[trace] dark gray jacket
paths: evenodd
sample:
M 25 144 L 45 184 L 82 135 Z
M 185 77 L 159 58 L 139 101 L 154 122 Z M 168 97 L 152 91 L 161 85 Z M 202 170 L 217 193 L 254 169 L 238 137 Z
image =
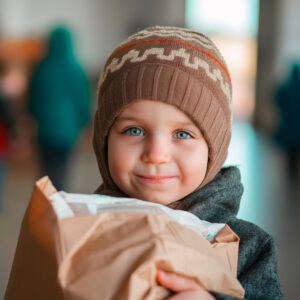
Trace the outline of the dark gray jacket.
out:
M 245 299 L 268 299 L 272 300 L 283 299 L 277 271 L 277 252 L 275 243 L 272 237 L 267 233 L 257 226 L 249 222 L 236 218 L 236 215 L 239 209 L 240 201 L 243 191 L 243 187 L 241 183 L 240 172 L 238 168 L 234 167 L 222 168 L 214 180 L 199 190 L 189 195 L 178 203 L 181 209 L 191 212 L 203 220 L 211 222 L 227 223 L 230 227 L 240 238 L 238 269 L 237 274 L 240 282 L 245 290 Z M 215 298 L 228 300 L 235 298 L 214 293 Z

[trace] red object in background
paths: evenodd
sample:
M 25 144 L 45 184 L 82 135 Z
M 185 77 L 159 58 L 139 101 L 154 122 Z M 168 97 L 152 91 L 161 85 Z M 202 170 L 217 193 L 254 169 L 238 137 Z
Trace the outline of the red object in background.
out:
M 9 141 L 8 132 L 6 127 L 4 123 L 0 121 L 0 159 L 7 156 L 9 152 Z

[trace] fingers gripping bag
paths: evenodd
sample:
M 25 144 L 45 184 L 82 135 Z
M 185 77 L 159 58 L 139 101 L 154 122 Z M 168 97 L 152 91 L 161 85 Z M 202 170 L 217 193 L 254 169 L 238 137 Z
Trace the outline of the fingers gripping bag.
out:
M 236 278 L 239 238 L 227 225 L 208 223 L 185 211 L 171 209 L 162 205 L 129 198 L 118 198 L 94 194 L 90 195 L 57 192 L 48 177 L 42 177 L 36 184 L 33 194 L 22 223 L 18 244 L 5 296 L 5 300 L 32 299 L 135 299 L 163 299 L 171 293 L 156 281 L 157 269 L 175 273 L 190 278 L 210 291 L 218 292 L 238 298 L 243 298 L 244 290 Z

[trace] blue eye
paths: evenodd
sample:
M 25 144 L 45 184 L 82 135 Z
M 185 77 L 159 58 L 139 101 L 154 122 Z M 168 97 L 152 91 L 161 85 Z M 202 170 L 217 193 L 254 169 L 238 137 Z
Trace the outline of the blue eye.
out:
M 136 127 L 133 127 L 128 129 L 123 133 L 125 133 L 132 136 L 143 136 L 144 134 L 142 130 Z
M 179 131 L 175 133 L 174 136 L 175 138 L 180 139 L 188 139 L 193 137 L 187 132 L 185 131 Z

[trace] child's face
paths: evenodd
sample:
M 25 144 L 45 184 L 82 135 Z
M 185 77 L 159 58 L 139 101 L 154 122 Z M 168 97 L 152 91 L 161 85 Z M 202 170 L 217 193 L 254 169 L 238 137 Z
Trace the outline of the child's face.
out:
M 147 100 L 139 100 L 129 105 L 119 114 L 110 131 L 108 139 L 108 161 L 110 173 L 116 185 L 129 196 L 143 200 L 167 205 L 184 197 L 194 191 L 201 183 L 205 176 L 208 162 L 208 146 L 200 130 L 185 113 L 174 106 L 157 101 Z

